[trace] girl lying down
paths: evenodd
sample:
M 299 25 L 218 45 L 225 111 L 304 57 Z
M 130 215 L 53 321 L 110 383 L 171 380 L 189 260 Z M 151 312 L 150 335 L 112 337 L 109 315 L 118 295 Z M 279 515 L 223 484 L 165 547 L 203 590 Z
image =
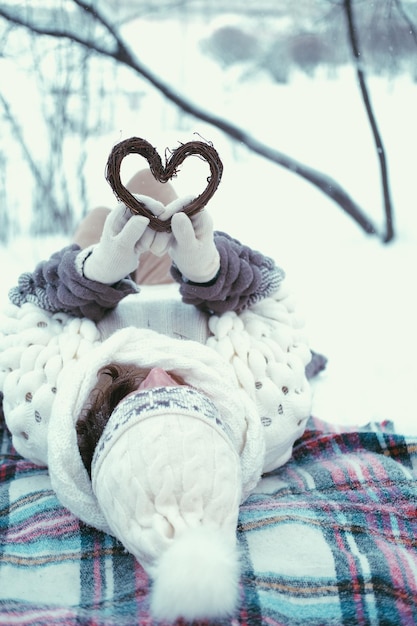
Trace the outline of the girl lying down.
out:
M 0 320 L 0 383 L 5 417 L 17 452 L 37 464 L 48 466 L 52 485 L 62 504 L 87 524 L 117 537 L 152 577 L 151 610 L 157 619 L 214 619 L 232 615 L 239 604 L 239 560 L 236 542 L 236 527 L 240 504 L 247 498 L 264 473 L 282 466 L 291 456 L 293 444 L 302 434 L 310 414 L 311 396 L 308 377 L 323 366 L 318 356 L 310 352 L 286 284 L 284 272 L 274 261 L 222 232 L 213 231 L 212 219 L 206 209 L 190 218 L 182 210 L 185 200 L 177 198 L 171 185 L 156 183 L 147 169 L 135 175 L 128 187 L 159 219 L 172 219 L 172 233 L 151 231 L 148 218 L 132 214 L 122 203 L 112 210 L 98 208 L 89 214 L 76 233 L 75 241 L 21 277 Z

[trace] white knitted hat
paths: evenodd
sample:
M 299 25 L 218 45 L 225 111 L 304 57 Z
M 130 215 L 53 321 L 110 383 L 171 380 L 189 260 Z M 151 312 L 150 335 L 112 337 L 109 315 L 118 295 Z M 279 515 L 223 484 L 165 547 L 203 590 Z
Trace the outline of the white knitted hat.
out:
M 242 488 L 240 461 L 234 445 L 233 434 L 213 403 L 202 394 L 188 387 L 161 387 L 137 392 L 121 402 L 113 413 L 96 448 L 92 464 L 92 480 L 93 490 L 112 532 L 146 569 L 153 578 L 151 605 L 153 615 L 161 619 L 221 617 L 232 613 L 238 598 L 239 567 L 236 546 L 236 527 Z
M 93 491 L 92 485 L 79 453 L 75 425 L 92 390 L 97 382 L 97 371 L 110 363 L 131 364 L 145 368 L 160 367 L 179 376 L 189 385 L 212 401 L 219 412 L 223 424 L 227 424 L 236 451 L 240 458 L 242 478 L 242 501 L 253 490 L 260 478 L 265 452 L 265 445 L 262 427 L 256 405 L 238 385 L 233 369 L 223 358 L 210 348 L 194 341 L 173 339 L 145 329 L 126 328 L 117 332 L 77 361 L 68 363 L 62 371 L 59 379 L 48 432 L 48 465 L 52 486 L 61 502 L 84 522 L 106 532 L 112 532 Z

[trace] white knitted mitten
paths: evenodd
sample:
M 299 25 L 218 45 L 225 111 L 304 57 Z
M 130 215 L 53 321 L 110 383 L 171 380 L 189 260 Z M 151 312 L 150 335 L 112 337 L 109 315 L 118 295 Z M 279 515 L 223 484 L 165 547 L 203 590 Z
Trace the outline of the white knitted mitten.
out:
M 216 275 L 220 266 L 220 257 L 213 238 L 213 223 L 209 214 L 204 210 L 190 218 L 183 212 L 175 214 L 172 218 L 172 238 L 169 253 L 173 261 L 184 277 L 193 282 L 200 283 L 210 282 Z
M 143 216 L 133 215 L 122 203 L 111 211 L 105 222 L 100 242 L 87 250 L 83 250 L 80 255 L 84 261 L 82 272 L 86 278 L 106 284 L 113 284 L 127 276 L 138 267 L 140 255 L 152 247 L 155 255 L 163 254 L 167 249 L 170 237 L 165 233 L 158 233 L 148 228 L 149 219 Z M 136 196 L 141 199 L 155 215 L 162 213 L 165 208 L 161 203 L 145 196 Z

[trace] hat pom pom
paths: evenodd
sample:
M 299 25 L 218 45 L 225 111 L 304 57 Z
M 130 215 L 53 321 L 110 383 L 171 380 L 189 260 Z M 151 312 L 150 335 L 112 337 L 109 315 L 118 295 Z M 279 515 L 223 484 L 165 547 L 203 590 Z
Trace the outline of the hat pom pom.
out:
M 151 595 L 151 613 L 156 619 L 172 621 L 181 617 L 186 620 L 217 619 L 233 615 L 238 603 L 240 570 L 239 557 L 235 536 L 224 533 L 219 529 L 202 526 L 188 529 L 172 543 L 162 556 L 156 568 Z

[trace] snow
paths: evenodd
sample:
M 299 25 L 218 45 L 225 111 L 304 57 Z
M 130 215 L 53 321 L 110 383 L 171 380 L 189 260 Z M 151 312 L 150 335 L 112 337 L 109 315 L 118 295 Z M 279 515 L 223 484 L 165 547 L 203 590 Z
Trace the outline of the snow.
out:
M 285 269 L 304 316 L 312 348 L 328 356 L 327 370 L 315 383 L 314 415 L 330 422 L 361 425 L 370 421 L 392 420 L 400 433 L 417 433 L 415 390 L 417 386 L 417 299 L 415 273 L 417 266 L 417 215 L 414 188 L 416 160 L 411 148 L 417 144 L 417 85 L 404 75 L 394 79 L 371 77 L 369 85 L 387 155 L 395 215 L 396 239 L 386 246 L 377 237 L 367 235 L 321 192 L 292 173 L 248 152 L 243 146 L 234 144 L 218 131 L 193 119 L 186 119 L 149 87 L 139 115 L 116 114 L 113 133 L 92 145 L 88 164 L 91 204 L 115 204 L 103 175 L 103 164 L 113 143 L 131 135 L 143 135 L 164 154 L 164 149 L 194 138 L 194 132 L 213 142 L 224 162 L 224 177 L 210 208 L 217 228 L 270 255 Z M 213 62 L 199 58 L 194 67 L 186 63 L 182 71 L 170 76 L 170 81 L 201 105 L 249 130 L 253 136 L 336 179 L 380 227 L 384 223 L 377 157 L 352 69 L 344 68 L 332 79 L 323 72 L 311 78 L 295 73 L 287 85 L 277 85 L 261 74 L 241 82 L 238 70 L 232 68 L 220 75 Z M 31 270 L 35 263 L 70 241 L 68 237 L 38 239 L 22 236 L 0 249 L 2 268 L 0 291 L 4 299 L 21 271 Z M 204 163 L 186 163 L 175 184 L 180 195 L 191 193 L 205 182 Z M 125 168 L 130 175 L 138 164 L 134 159 Z M 164 66 L 155 61 L 154 69 L 163 73 Z M 146 30 L 151 42 L 153 30 Z

